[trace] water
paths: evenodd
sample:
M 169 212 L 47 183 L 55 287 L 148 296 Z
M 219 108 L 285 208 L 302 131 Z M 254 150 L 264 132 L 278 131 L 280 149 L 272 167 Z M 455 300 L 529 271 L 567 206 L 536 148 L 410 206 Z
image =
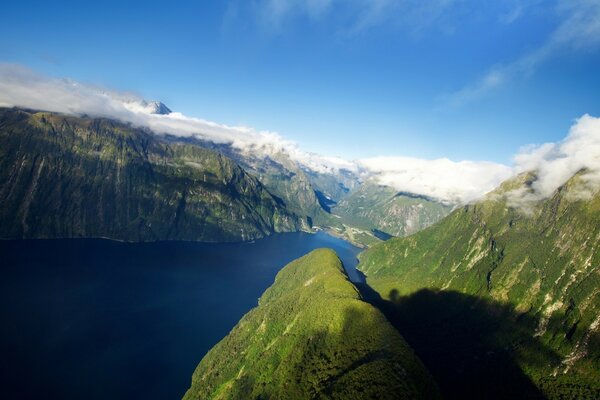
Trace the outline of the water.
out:
M 189 385 L 194 368 L 207 351 L 230 331 L 243 314 L 255 306 L 262 292 L 271 285 L 277 272 L 287 263 L 316 248 L 325 247 L 333 248 L 341 258 L 353 279 L 357 279 L 354 269 L 359 249 L 344 241 L 324 234 L 289 233 L 277 235 L 250 243 L 224 244 L 208 244 L 188 242 L 126 243 L 95 239 L 0 241 L 0 269 L 2 276 L 0 284 L 0 349 L 2 370 L 0 381 L 4 398 L 89 399 L 176 399 L 181 397 Z

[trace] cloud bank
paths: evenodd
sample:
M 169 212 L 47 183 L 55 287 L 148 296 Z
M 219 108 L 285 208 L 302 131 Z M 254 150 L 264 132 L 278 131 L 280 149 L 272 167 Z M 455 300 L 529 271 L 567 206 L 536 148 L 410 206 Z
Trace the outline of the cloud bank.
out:
M 8 64 L 0 64 L 0 106 L 19 106 L 33 109 L 80 115 L 85 114 L 93 116 L 113 118 L 140 127 L 148 128 L 158 134 L 168 134 L 186 137 L 193 137 L 217 143 L 228 144 L 242 152 L 249 152 L 259 156 L 268 156 L 283 152 L 287 154 L 294 160 L 318 172 L 330 172 L 344 168 L 354 168 L 353 164 L 334 157 L 324 157 L 310 154 L 301 150 L 295 142 L 287 140 L 277 133 L 269 131 L 261 131 L 242 126 L 229 126 L 173 112 L 167 115 L 153 114 L 145 101 L 139 97 L 131 94 L 121 93 L 85 85 L 66 79 L 57 79 L 46 77 L 20 65 Z
M 375 178 L 381 184 L 393 187 L 397 190 L 424 195 L 450 203 L 466 203 L 475 200 L 496 187 L 503 181 L 513 174 L 513 169 L 505 165 L 488 162 L 461 161 L 455 162 L 445 158 L 433 160 L 428 160 L 405 157 L 377 157 L 360 160 L 360 164 L 366 168 Z
M 464 161 L 456 162 L 447 159 L 427 160 L 404 157 L 378 157 L 360 160 L 359 164 L 381 184 L 393 187 L 397 190 L 420 194 L 451 203 L 464 204 L 474 201 L 496 188 L 503 181 L 523 172 L 534 172 L 536 177 L 530 187 L 522 187 L 504 194 L 510 205 L 529 213 L 535 203 L 550 196 L 576 174 L 580 173 L 581 177 L 576 186 L 568 191 L 573 199 L 588 198 L 600 191 L 600 119 L 586 114 L 575 121 L 565 139 L 560 142 L 524 147 L 514 158 L 514 165 L 510 167 L 505 165 L 487 162 Z
M 587 197 L 600 190 L 600 118 L 596 118 L 586 114 L 577 120 L 571 128 L 569 134 L 563 141 L 556 143 L 547 143 L 537 146 L 532 146 L 525 148 L 515 156 L 515 169 L 517 173 L 535 170 L 537 178 L 531 185 L 531 190 L 521 194 L 521 199 L 513 199 L 513 201 L 536 201 L 551 196 L 555 190 L 564 184 L 576 173 L 581 173 L 581 179 L 576 192 L 579 197 Z M 512 197 L 518 197 L 519 191 L 512 193 Z
M 154 104 L 149 104 L 138 96 L 101 89 L 64 79 L 49 78 L 18 65 L 0 64 L 0 106 L 14 106 L 79 115 L 84 114 L 111 118 L 149 129 L 156 133 L 198 138 L 217 143 L 228 144 L 242 152 L 257 157 L 265 157 L 284 153 L 301 166 L 319 173 L 337 173 L 341 170 L 352 171 L 363 179 L 374 179 L 381 184 L 393 187 L 398 190 L 426 196 L 450 203 L 468 203 L 479 198 L 513 175 L 525 171 L 536 171 L 538 178 L 528 191 L 521 190 L 510 194 L 514 204 L 535 201 L 549 196 L 575 173 L 583 170 L 581 193 L 592 193 L 600 188 L 600 119 L 585 115 L 576 121 L 564 141 L 525 148 L 514 159 L 514 166 L 482 161 L 452 161 L 445 158 L 430 160 L 406 157 L 377 157 L 353 161 L 305 152 L 294 142 L 287 140 L 277 133 L 240 126 L 229 126 L 173 112 L 165 115 L 152 113 Z

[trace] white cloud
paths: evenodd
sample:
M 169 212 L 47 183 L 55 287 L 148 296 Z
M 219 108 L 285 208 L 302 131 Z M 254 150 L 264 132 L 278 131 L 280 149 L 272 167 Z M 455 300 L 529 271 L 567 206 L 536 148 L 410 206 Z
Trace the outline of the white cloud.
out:
M 542 3 L 547 2 L 547 0 L 506 0 L 504 5 L 507 7 L 505 11 L 501 13 L 499 17 L 499 21 L 505 24 L 512 24 L 523 16 L 524 16 L 527 10 Z
M 586 114 L 577 120 L 570 130 L 569 134 L 563 141 L 556 143 L 548 143 L 537 146 L 532 146 L 525 148 L 515 156 L 515 169 L 517 173 L 535 170 L 537 179 L 531 184 L 531 191 L 512 193 L 512 198 L 517 197 L 521 193 L 521 200 L 530 201 L 535 201 L 551 196 L 555 190 L 564 184 L 575 174 L 582 171 L 582 177 L 578 191 L 581 195 L 594 193 L 600 189 L 600 118 L 596 118 Z
M 511 168 L 505 165 L 488 162 L 465 161 L 455 162 L 445 158 L 432 160 L 404 157 L 377 157 L 360 160 L 360 164 L 373 174 L 379 183 L 393 187 L 397 190 L 424 195 L 451 203 L 467 203 L 476 199 L 495 188 L 503 181 L 511 176 L 513 172 Z
M 274 132 L 257 130 L 246 127 L 224 125 L 175 112 L 165 115 L 151 114 L 147 103 L 137 96 L 99 89 L 68 80 L 48 78 L 18 65 L 0 64 L 0 106 L 16 106 L 72 114 L 83 114 L 113 118 L 138 126 L 148 128 L 158 134 L 165 133 L 182 136 L 192 136 L 218 143 L 227 143 L 243 152 L 260 157 L 284 153 L 304 167 L 322 173 L 334 173 L 344 168 L 359 174 L 366 179 L 373 178 L 382 184 L 404 191 L 427 196 L 451 203 L 468 203 L 482 196 L 513 175 L 525 171 L 536 171 L 538 179 L 534 182 L 530 190 L 521 190 L 510 193 L 510 200 L 516 205 L 533 202 L 549 196 L 577 172 L 585 170 L 578 193 L 582 196 L 600 190 L 600 119 L 585 115 L 576 121 L 569 134 L 563 141 L 524 148 L 514 157 L 514 167 L 489 162 L 463 161 L 455 162 L 445 158 L 430 160 L 406 157 L 378 157 L 353 161 L 305 152 L 295 143 Z
M 0 64 L 0 106 L 18 106 L 27 108 L 71 114 L 85 114 L 113 118 L 141 127 L 146 127 L 159 134 L 169 134 L 181 136 L 192 136 L 217 143 L 229 144 L 243 152 L 250 152 L 258 156 L 272 155 L 283 152 L 287 154 L 294 160 L 309 168 L 321 172 L 333 171 L 340 168 L 351 167 L 350 163 L 335 158 L 312 155 L 301 150 L 296 143 L 285 139 L 277 133 L 268 131 L 259 131 L 252 128 L 240 126 L 229 126 L 197 118 L 189 117 L 177 112 L 164 115 L 151 114 L 144 100 L 134 95 L 114 92 L 80 84 L 66 79 L 54 79 L 36 73 L 22 66 L 11 64 Z
M 491 91 L 500 87 L 510 81 L 533 74 L 539 66 L 561 52 L 594 49 L 600 47 L 600 0 L 560 0 L 556 8 L 561 20 L 559 24 L 542 45 L 530 52 L 511 62 L 494 66 L 476 82 L 472 83 L 453 93 L 441 97 L 445 105 L 460 106 L 480 98 Z
M 318 0 L 259 0 L 249 3 L 252 11 L 257 15 L 259 23 L 268 30 L 277 31 L 288 21 L 294 18 L 306 18 L 312 21 L 318 21 L 330 16 L 334 16 L 336 20 L 328 20 L 327 24 L 334 24 L 334 29 L 348 35 L 353 35 L 377 26 L 385 24 L 391 24 L 403 26 L 414 31 L 431 26 L 460 0 Z M 241 3 L 232 3 L 239 8 Z
M 378 157 L 360 160 L 359 164 L 363 167 L 381 184 L 391 186 L 398 190 L 429 196 L 444 201 L 456 203 L 466 203 L 476 200 L 495 188 L 506 179 L 524 172 L 535 172 L 536 179 L 529 188 L 521 187 L 506 194 L 509 204 L 529 213 L 535 203 L 550 196 L 578 172 L 582 173 L 578 187 L 570 189 L 570 196 L 577 198 L 588 197 L 600 191 L 600 119 L 585 114 L 575 122 L 566 138 L 560 142 L 524 147 L 514 158 L 514 165 L 510 167 L 505 165 L 487 162 L 462 161 L 456 162 L 446 159 L 428 160 L 404 157 Z

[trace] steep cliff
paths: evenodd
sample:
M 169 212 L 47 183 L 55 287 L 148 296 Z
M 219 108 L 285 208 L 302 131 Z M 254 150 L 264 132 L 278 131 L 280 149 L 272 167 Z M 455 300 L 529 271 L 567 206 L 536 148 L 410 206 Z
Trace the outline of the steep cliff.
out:
M 106 237 L 132 241 L 178 239 L 208 241 L 233 241 L 257 238 L 276 232 L 300 230 L 303 222 L 287 209 L 255 178 L 248 174 L 233 161 L 220 154 L 194 145 L 167 143 L 151 133 L 109 119 L 66 116 L 61 114 L 13 109 L 0 109 L 0 201 L 3 205 L 0 211 L 0 238 Z

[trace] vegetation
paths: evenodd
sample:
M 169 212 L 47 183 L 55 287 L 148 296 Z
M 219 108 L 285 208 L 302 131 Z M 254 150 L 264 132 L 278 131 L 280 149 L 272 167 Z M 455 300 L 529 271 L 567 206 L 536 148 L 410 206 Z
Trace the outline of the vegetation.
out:
M 213 151 L 182 143 L 167 143 L 154 134 L 107 119 L 65 116 L 53 113 L 0 108 L 0 201 L 3 205 L 0 211 L 0 238 L 105 237 L 133 241 L 146 240 L 179 239 L 209 241 L 237 241 L 262 237 L 273 232 L 299 230 L 304 226 L 302 221 L 292 213 L 257 180 L 228 158 Z
M 141 129 L 103 118 L 73 117 L 53 113 L 3 108 L 0 117 L 0 238 L 105 237 L 132 241 L 178 239 L 210 241 L 250 240 L 276 232 L 306 229 L 313 223 L 356 242 L 372 245 L 390 234 L 403 237 L 376 244 L 361 255 L 360 269 L 368 276 L 369 286 L 351 284 L 336 254 L 329 250 L 317 250 L 285 267 L 254 309 L 199 362 L 186 399 L 265 398 L 393 398 L 438 397 L 437 387 L 417 357 L 428 367 L 444 395 L 453 398 L 600 398 L 600 194 L 581 190 L 586 171 L 579 172 L 548 199 L 534 201 L 515 200 L 515 193 L 529 193 L 536 176 L 527 173 L 507 182 L 480 202 L 457 209 L 434 226 L 430 225 L 450 213 L 450 206 L 367 182 L 360 185 L 349 172 L 338 179 L 303 170 L 284 154 L 258 160 L 221 147 L 182 140 L 168 140 Z
M 356 399 L 437 398 L 438 394 L 436 386 L 406 343 L 380 312 L 362 299 L 360 294 L 346 276 L 341 262 L 331 249 L 316 250 L 284 267 L 277 276 L 275 282 L 260 298 L 258 307 L 246 314 L 234 329 L 203 358 L 192 377 L 192 384 L 184 399 Z
M 391 187 L 378 185 L 372 182 L 365 182 L 356 190 L 343 199 L 332 209 L 332 213 L 341 217 L 345 224 L 352 226 L 369 230 L 379 230 L 394 236 L 404 236 L 409 235 L 425 228 L 440 220 L 450 213 L 452 206 L 441 203 L 421 196 L 417 196 L 406 193 L 399 193 Z
M 389 240 L 362 253 L 359 267 L 368 277 L 368 282 L 383 298 L 388 305 L 395 305 L 397 326 L 431 370 L 445 392 L 455 394 L 461 390 L 446 384 L 452 379 L 462 379 L 463 388 L 473 384 L 477 375 L 454 376 L 452 371 L 457 339 L 445 343 L 452 348 L 433 357 L 426 356 L 439 333 L 455 327 L 455 337 L 469 336 L 474 329 L 489 332 L 467 340 L 469 346 L 482 350 L 470 358 L 470 371 L 485 370 L 486 354 L 499 354 L 513 363 L 546 396 L 551 398 L 600 397 L 600 348 L 599 344 L 600 312 L 600 196 L 581 193 L 582 174 L 576 175 L 547 199 L 516 208 L 507 200 L 512 190 L 523 187 L 528 191 L 535 176 L 525 174 L 503 185 L 481 202 L 458 209 L 441 222 L 412 236 Z M 423 289 L 433 293 L 426 302 L 414 302 L 415 297 L 423 299 Z M 491 362 L 489 370 L 501 371 L 500 364 Z M 455 293 L 453 303 L 447 293 Z M 408 307 L 415 314 L 407 314 Z
M 228 144 L 216 143 L 196 138 L 183 138 L 172 136 L 167 136 L 168 140 L 175 143 L 187 143 L 214 150 L 234 160 L 246 171 L 257 179 L 289 210 L 308 219 L 310 226 L 315 219 L 326 218 L 327 213 L 321 206 L 315 189 L 311 184 L 305 171 L 284 152 L 264 156 L 259 153 L 242 151 Z

